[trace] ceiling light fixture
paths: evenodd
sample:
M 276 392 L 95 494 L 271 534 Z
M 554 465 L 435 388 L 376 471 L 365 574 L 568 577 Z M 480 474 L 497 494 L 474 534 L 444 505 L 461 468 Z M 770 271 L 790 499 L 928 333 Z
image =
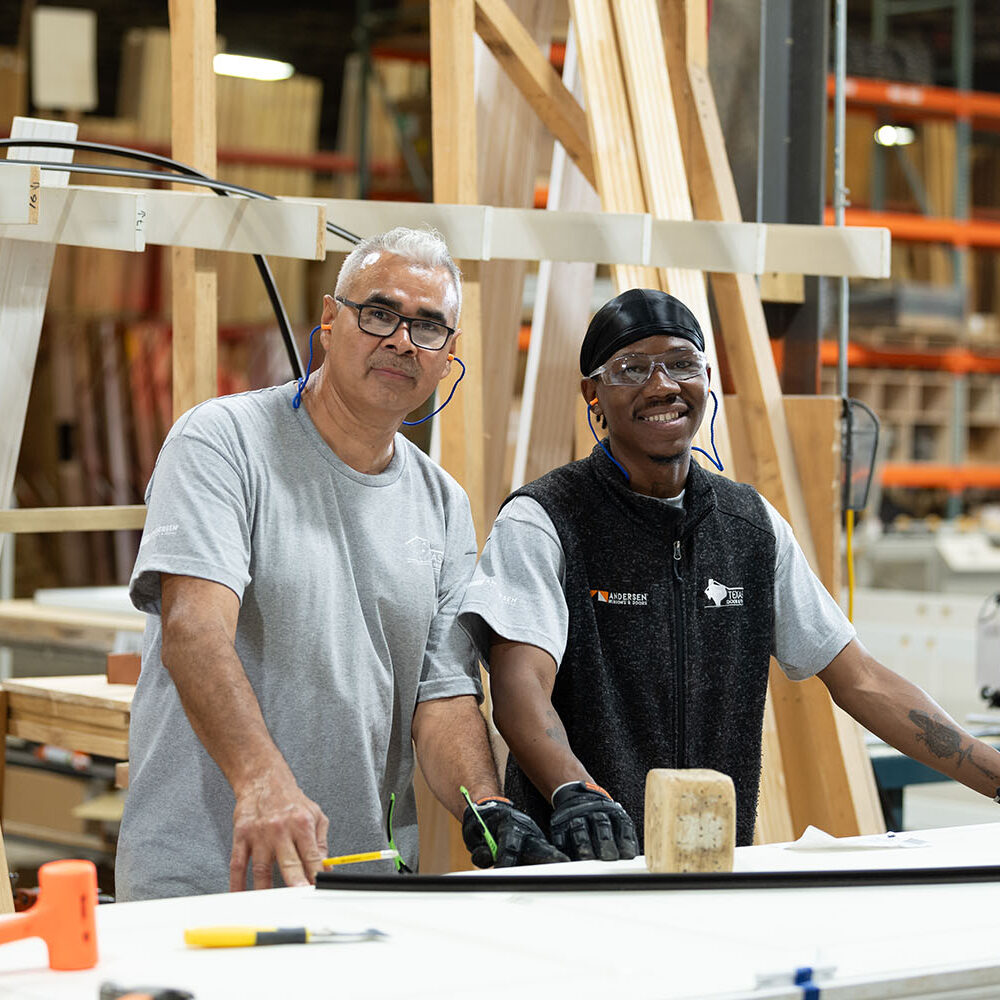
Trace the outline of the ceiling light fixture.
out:
M 294 67 L 289 63 L 271 59 L 254 57 L 225 53 L 220 53 L 214 56 L 213 67 L 216 74 L 268 81 L 275 81 L 290 78 L 294 73 Z
M 878 144 L 884 146 L 900 146 L 912 144 L 915 140 L 915 133 L 913 129 L 905 126 L 890 125 L 886 124 L 877 128 L 874 134 L 874 141 Z

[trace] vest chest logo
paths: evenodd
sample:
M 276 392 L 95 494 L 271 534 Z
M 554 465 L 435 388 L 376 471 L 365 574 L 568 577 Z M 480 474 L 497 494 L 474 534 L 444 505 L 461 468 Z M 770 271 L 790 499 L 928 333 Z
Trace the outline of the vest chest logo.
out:
M 599 589 L 590 589 L 590 596 L 599 604 L 605 604 L 621 606 L 648 606 L 648 593 L 612 591 Z
M 705 605 L 706 608 L 713 608 L 743 606 L 744 601 L 744 588 L 740 586 L 730 587 L 723 583 L 710 578 L 707 586 L 703 592 L 710 602 Z

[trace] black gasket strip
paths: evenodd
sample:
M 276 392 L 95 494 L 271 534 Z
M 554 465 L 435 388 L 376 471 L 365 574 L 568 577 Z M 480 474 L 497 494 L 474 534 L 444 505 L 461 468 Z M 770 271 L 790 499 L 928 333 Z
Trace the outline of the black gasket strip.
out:
M 776 889 L 951 884 L 1000 881 L 1000 866 L 961 866 L 955 867 L 821 871 L 656 874 L 652 873 L 555 875 L 493 875 L 480 878 L 459 876 L 423 875 L 410 876 L 318 873 L 316 879 L 316 888 L 329 890 L 408 892 L 499 892 L 634 891 Z

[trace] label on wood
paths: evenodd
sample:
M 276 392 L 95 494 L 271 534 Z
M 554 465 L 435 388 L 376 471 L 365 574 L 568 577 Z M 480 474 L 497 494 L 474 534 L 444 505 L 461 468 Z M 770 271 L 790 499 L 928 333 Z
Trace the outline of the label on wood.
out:
M 731 777 L 709 769 L 653 769 L 647 773 L 645 797 L 645 855 L 647 868 L 653 872 L 715 872 L 732 870 L 735 844 L 735 791 Z

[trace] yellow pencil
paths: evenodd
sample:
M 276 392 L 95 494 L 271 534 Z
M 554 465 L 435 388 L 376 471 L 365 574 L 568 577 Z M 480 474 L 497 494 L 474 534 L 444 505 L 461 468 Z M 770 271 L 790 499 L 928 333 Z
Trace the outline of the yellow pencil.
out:
M 322 864 L 324 870 L 338 865 L 351 864 L 380 860 L 391 860 L 399 857 L 398 851 L 391 849 L 380 850 L 346 855 L 323 859 Z

